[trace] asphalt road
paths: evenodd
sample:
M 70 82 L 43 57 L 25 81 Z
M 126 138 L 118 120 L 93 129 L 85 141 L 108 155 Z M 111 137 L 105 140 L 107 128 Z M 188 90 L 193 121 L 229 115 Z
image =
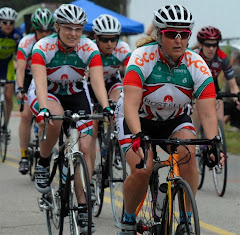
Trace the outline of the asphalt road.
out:
M 19 113 L 14 111 L 10 120 L 11 138 L 8 150 L 7 159 L 5 163 L 0 163 L 0 235 L 40 235 L 47 234 L 44 212 L 40 212 L 37 202 L 37 198 L 41 196 L 35 188 L 28 175 L 24 176 L 18 173 L 18 162 L 20 158 L 20 151 L 18 137 Z M 240 156 L 229 155 L 229 173 L 226 193 L 224 197 L 220 198 L 216 195 L 211 174 L 211 172 L 206 172 L 208 173 L 202 189 L 198 191 L 196 198 L 199 212 L 202 235 L 240 235 Z M 118 229 L 114 225 L 110 203 L 110 198 L 105 197 L 103 209 L 102 213 L 99 218 L 93 218 L 96 225 L 96 230 L 95 234 L 100 235 L 113 234 L 117 234 Z M 67 229 L 64 234 L 69 234 Z

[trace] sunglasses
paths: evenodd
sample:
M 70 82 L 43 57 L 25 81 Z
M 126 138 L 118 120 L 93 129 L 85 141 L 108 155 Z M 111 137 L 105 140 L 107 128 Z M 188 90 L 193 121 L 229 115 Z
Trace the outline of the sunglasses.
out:
M 66 33 L 72 33 L 70 32 L 74 31 L 78 34 L 82 33 L 83 29 L 83 27 L 72 27 L 60 24 L 60 25 L 64 30 Z
M 114 42 L 116 42 L 117 41 L 119 37 L 117 36 L 109 38 L 107 38 L 99 36 L 99 40 L 103 42 L 104 43 L 108 43 L 109 41 Z
M 218 43 L 212 43 L 214 44 L 210 43 L 203 43 L 203 47 L 204 46 L 208 48 L 213 47 L 213 48 L 218 47 Z
M 41 29 L 40 29 L 35 30 L 41 33 L 45 32 L 46 33 L 50 33 L 54 30 L 50 29 L 45 30 Z
M 161 30 L 161 32 L 166 38 L 173 39 L 177 39 L 177 37 L 180 37 L 180 39 L 189 39 L 191 35 L 192 32 L 189 30 L 175 31 L 177 30 Z
M 7 25 L 14 25 L 15 22 L 13 21 L 2 21 L 1 20 L 2 24 Z

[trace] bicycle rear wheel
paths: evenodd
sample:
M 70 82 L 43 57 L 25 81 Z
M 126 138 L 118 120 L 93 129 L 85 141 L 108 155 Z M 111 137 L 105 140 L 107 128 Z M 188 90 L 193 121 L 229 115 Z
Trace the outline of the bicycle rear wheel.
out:
M 1 101 L 0 106 L 0 158 L 2 162 L 4 162 L 6 158 L 7 149 L 8 141 L 8 127 L 7 114 L 7 110 L 6 103 L 5 101 Z
M 205 172 L 206 166 L 205 162 L 206 156 L 206 146 L 202 145 L 196 147 L 196 160 L 197 168 L 199 176 L 198 189 L 201 189 L 203 185 L 205 177 Z M 205 138 L 204 135 L 202 126 L 201 125 L 200 130 L 201 138 Z
M 220 147 L 221 151 L 225 154 L 226 158 L 225 159 L 225 164 L 223 168 L 222 168 L 220 164 L 217 165 L 212 168 L 213 178 L 214 183 L 217 195 L 221 197 L 224 195 L 226 189 L 227 179 L 227 152 L 225 136 L 223 127 L 221 121 L 218 120 L 218 133 L 221 138 L 221 142 Z
M 105 137 L 104 136 L 104 129 L 103 122 L 99 122 L 98 129 L 98 138 L 96 142 L 96 154 L 95 165 L 93 175 L 93 181 L 94 183 L 96 200 L 93 203 L 93 214 L 96 218 L 97 217 L 101 214 L 103 204 L 104 194 L 104 184 L 106 179 L 105 175 L 105 167 L 106 162 L 104 157 L 102 157 L 101 151 L 101 147 Z
M 73 235 L 78 235 L 79 231 L 85 234 L 92 234 L 92 204 L 91 197 L 90 180 L 87 165 L 85 160 L 83 156 L 79 153 L 75 153 L 76 163 L 76 165 L 74 169 L 74 184 L 71 184 L 71 187 L 69 195 L 69 215 L 70 229 L 70 233 Z M 87 221 L 88 225 L 87 227 L 87 231 L 83 232 L 78 226 L 78 213 L 83 213 L 81 212 L 87 213 Z M 85 200 L 84 207 L 80 209 L 78 204 L 83 202 Z M 81 198 L 82 201 L 78 200 Z
M 171 220 L 169 224 L 169 233 L 167 234 L 173 235 L 176 233 L 177 229 L 180 224 L 180 214 L 183 219 L 185 225 L 187 229 L 187 234 L 191 235 L 192 234 L 196 235 L 200 235 L 200 228 L 198 212 L 196 203 L 195 198 L 190 187 L 185 180 L 178 180 L 174 187 L 172 191 L 172 199 Z M 187 212 L 189 211 L 186 206 L 188 201 L 189 205 L 189 209 L 190 207 L 192 213 L 190 223 L 188 221 L 188 217 Z
M 139 233 L 145 235 L 149 234 L 158 235 L 162 234 L 160 228 L 160 219 L 157 214 L 157 202 L 158 182 L 158 174 L 159 173 L 155 172 L 151 175 L 148 188 L 144 198 L 143 198 L 138 207 L 136 211 L 137 231 Z
M 62 169 L 59 165 L 58 161 L 57 156 L 52 156 L 52 158 L 50 166 L 51 171 L 50 178 L 51 191 L 47 194 L 43 195 L 43 199 L 45 196 L 47 202 L 46 215 L 47 227 L 48 235 L 61 235 L 63 231 L 64 216 L 63 213 L 63 202 L 61 197 L 62 189 L 61 175 Z
M 109 179 L 110 193 L 113 216 L 115 221 L 116 226 L 119 227 L 121 222 L 122 222 L 122 217 L 124 212 L 124 208 L 123 197 L 122 192 L 123 184 L 126 178 L 126 163 L 121 148 L 117 139 L 118 138 L 113 138 L 109 147 L 108 157 L 109 163 Z

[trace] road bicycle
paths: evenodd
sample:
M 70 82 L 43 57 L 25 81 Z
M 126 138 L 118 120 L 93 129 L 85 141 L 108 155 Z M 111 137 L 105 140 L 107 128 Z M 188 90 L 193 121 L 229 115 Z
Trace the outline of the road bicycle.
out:
M 200 235 L 200 226 L 197 205 L 192 191 L 188 183 L 180 177 L 179 166 L 188 162 L 191 156 L 191 155 L 186 145 L 211 145 L 214 150 L 217 162 L 219 162 L 220 154 L 218 145 L 220 141 L 220 137 L 218 136 L 212 139 L 188 139 L 184 140 L 176 139 L 151 139 L 145 138 L 145 154 L 144 161 L 142 161 L 135 167 L 140 168 L 146 168 L 147 152 L 151 143 L 154 154 L 154 164 L 153 171 L 150 178 L 147 192 L 136 210 L 137 220 L 137 233 L 143 234 L 174 235 L 177 227 L 180 223 L 180 214 L 184 219 L 187 230 L 187 234 L 191 234 Z M 168 160 L 161 160 L 156 151 L 156 146 L 162 144 L 171 146 Z M 182 146 L 188 150 L 188 154 L 181 161 L 178 156 L 177 147 Z M 186 208 L 187 202 L 192 213 L 190 224 L 189 221 L 187 211 L 190 210 Z M 163 168 L 167 168 L 165 173 L 163 177 Z
M 7 110 L 7 106 L 5 98 L 5 93 L 4 95 L 5 89 L 5 85 L 7 82 L 6 80 L 2 80 L 1 78 L 0 83 L 0 158 L 2 162 L 4 162 L 6 158 L 7 148 L 9 138 L 8 127 L 8 119 Z
M 92 205 L 89 175 L 87 165 L 83 154 L 78 147 L 78 141 L 80 137 L 77 129 L 76 128 L 76 123 L 78 120 L 89 119 L 97 119 L 102 120 L 104 119 L 103 114 L 93 114 L 95 115 L 86 114 L 82 111 L 73 114 L 69 111 L 65 111 L 64 115 L 53 115 L 47 119 L 56 120 L 61 120 L 65 122 L 69 128 L 68 129 L 64 123 L 59 139 L 59 149 L 54 148 L 50 166 L 50 178 L 49 178 L 51 190 L 48 194 L 43 194 L 39 201 L 40 210 L 44 210 L 46 215 L 47 227 L 49 235 L 58 234 L 63 234 L 64 220 L 65 216 L 69 216 L 70 234 L 73 235 L 77 235 L 82 234 L 79 230 L 77 219 L 78 212 L 82 211 L 87 212 L 88 225 L 87 234 L 92 234 L 91 230 L 92 224 Z M 81 188 L 86 202 L 85 206 L 79 206 L 77 200 L 77 194 L 79 195 Z M 43 135 L 43 139 L 46 139 L 47 121 L 45 119 L 45 126 Z
M 30 141 L 28 147 L 28 154 L 29 174 L 31 181 L 34 181 L 35 179 L 35 168 L 37 164 L 37 162 L 40 156 L 39 136 L 38 133 L 38 124 L 37 124 L 35 116 L 33 116 L 32 119 L 30 137 Z
M 116 226 L 119 227 L 122 221 L 121 220 L 123 215 L 124 209 L 123 199 L 122 192 L 123 183 L 126 178 L 126 163 L 120 146 L 117 137 L 117 132 L 112 119 L 110 125 L 106 128 L 105 122 L 101 121 L 98 122 L 98 133 L 96 157 L 93 178 L 95 189 L 96 199 L 93 205 L 93 216 L 98 217 L 101 213 L 104 199 L 104 195 L 109 192 L 108 187 L 110 188 L 110 195 L 111 201 L 112 211 Z M 115 109 L 116 103 L 109 101 L 111 109 Z
M 219 164 L 212 167 L 213 166 L 207 164 L 207 153 L 206 146 L 202 145 L 202 146 L 197 147 L 196 155 L 197 165 L 199 176 L 199 182 L 198 189 L 201 189 L 203 185 L 205 177 L 205 171 L 207 166 L 212 172 L 214 185 L 217 195 L 220 197 L 224 196 L 226 190 L 227 182 L 228 161 L 227 152 L 227 147 L 224 129 L 221 120 L 218 120 L 218 134 L 221 138 L 220 146 L 220 150 L 224 153 L 225 157 L 225 162 L 223 167 Z M 231 93 L 218 92 L 217 95 L 217 99 L 221 99 L 225 97 L 237 97 L 240 102 L 240 93 L 235 94 Z M 200 132 L 201 138 L 205 138 L 202 126 L 200 128 Z

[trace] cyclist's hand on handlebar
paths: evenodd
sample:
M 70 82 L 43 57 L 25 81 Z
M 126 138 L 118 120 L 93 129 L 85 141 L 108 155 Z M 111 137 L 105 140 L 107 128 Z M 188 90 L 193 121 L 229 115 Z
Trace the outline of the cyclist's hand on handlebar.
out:
M 103 114 L 106 120 L 107 119 L 106 121 L 109 123 L 112 117 L 114 118 L 112 119 L 115 119 L 114 110 L 109 107 L 105 107 L 103 110 Z
M 209 158 L 211 159 L 208 159 L 207 163 L 208 167 L 212 168 L 212 167 L 216 165 L 216 158 L 213 150 L 211 148 L 207 151 L 209 151 Z M 225 159 L 226 157 L 224 153 L 220 150 L 220 157 L 219 162 L 222 168 L 223 166 L 224 168 Z
M 44 119 L 46 118 L 50 118 L 51 116 L 51 115 L 50 111 L 46 108 L 42 108 L 42 110 L 41 108 L 36 118 L 37 123 L 38 123 L 40 129 L 41 127 L 41 130 L 44 126 L 44 121 L 45 123 Z M 51 119 L 49 119 L 49 124 L 53 125 L 53 123 Z
M 240 102 L 237 100 L 236 99 L 235 104 L 237 109 L 240 110 Z
M 144 133 L 142 132 L 140 132 L 138 133 L 130 138 L 132 138 L 132 148 L 135 153 L 142 159 L 144 158 L 144 154 L 143 149 L 144 151 L 143 147 L 144 149 Z
M 18 87 L 17 90 L 17 96 L 18 100 L 20 100 L 21 101 L 24 97 L 24 91 L 23 87 Z

